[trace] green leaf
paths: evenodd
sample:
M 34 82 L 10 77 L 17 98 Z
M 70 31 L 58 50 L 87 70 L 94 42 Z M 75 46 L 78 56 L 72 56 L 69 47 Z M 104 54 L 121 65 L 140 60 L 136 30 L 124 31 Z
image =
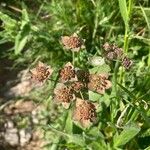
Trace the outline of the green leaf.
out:
M 20 53 L 23 49 L 27 42 L 29 38 L 30 30 L 30 24 L 28 15 L 26 10 L 24 9 L 23 8 L 22 15 L 22 19 L 21 23 L 20 30 L 17 35 L 15 39 L 15 52 L 16 56 L 17 54 L 21 54 Z
M 73 128 L 72 115 L 72 113 L 69 109 L 68 115 L 66 120 L 65 131 L 70 134 L 72 134 Z
M 150 128 L 148 129 L 141 134 L 140 137 L 144 138 L 145 137 L 150 137 Z
M 147 26 L 150 33 L 150 19 L 147 15 L 146 12 L 140 4 L 140 7 L 144 17 L 147 24 Z
M 85 145 L 85 141 L 83 137 L 84 136 L 82 136 L 78 134 L 72 134 L 74 135 L 69 135 L 68 138 L 69 138 L 68 141 L 70 143 L 74 143 L 78 145 L 84 146 Z
M 101 141 L 93 141 L 89 146 L 92 148 L 90 149 L 97 150 L 106 150 L 107 148 L 105 143 Z
M 98 101 L 101 97 L 101 95 L 92 91 L 89 91 L 89 99 L 92 101 Z
M 7 27 L 7 29 L 11 29 L 15 28 L 17 24 L 16 20 L 13 19 L 9 16 L 8 15 L 1 12 L 0 13 L 0 18 L 3 22 L 5 30 Z
M 119 134 L 121 135 L 116 136 L 114 140 L 114 145 L 115 147 L 119 147 L 124 145 L 130 141 L 132 139 L 140 132 L 140 128 L 135 124 L 131 124 L 129 125 L 124 127 L 123 131 Z
M 143 150 L 150 150 L 150 146 L 148 146 L 148 147 Z
M 98 73 L 107 73 L 111 71 L 110 67 L 108 66 L 110 65 L 104 64 L 103 65 L 94 67 L 95 68 L 90 69 L 90 73 L 95 73 L 93 74 Z
M 119 7 L 121 14 L 122 17 L 125 25 L 127 28 L 129 26 L 128 23 L 129 20 L 127 7 L 126 0 L 118 0 L 119 2 Z
M 121 85 L 122 84 L 117 83 L 129 96 L 135 100 L 137 99 L 136 96 L 133 95 L 128 89 Z

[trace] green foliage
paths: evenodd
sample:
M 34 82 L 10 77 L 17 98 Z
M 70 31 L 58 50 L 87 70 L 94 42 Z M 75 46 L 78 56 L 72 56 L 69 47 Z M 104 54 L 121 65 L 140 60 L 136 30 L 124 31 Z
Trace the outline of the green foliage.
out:
M 45 134 L 44 138 L 48 143 L 45 147 L 52 150 L 60 150 L 65 149 L 74 150 L 79 149 L 106 150 L 143 149 L 148 150 L 150 146 L 146 139 L 150 137 L 150 109 L 149 111 L 150 103 L 150 40 L 150 5 L 148 1 L 122 0 L 115 1 L 105 0 L 44 0 L 32 1 L 13 1 L 13 8 L 11 2 L 5 2 L 7 7 L 1 6 L 0 17 L 2 24 L 0 27 L 0 43 L 2 48 L 0 58 L 9 59 L 13 61 L 12 72 L 14 68 L 26 68 L 30 69 L 40 60 L 52 66 L 54 70 L 53 77 L 54 81 L 49 81 L 42 87 L 33 90 L 28 98 L 42 104 L 46 107 L 44 112 L 41 115 L 47 123 L 45 124 L 40 123 L 39 127 L 43 129 Z M 97 113 L 98 121 L 96 124 L 87 129 L 85 129 L 78 125 L 73 123 L 72 118 L 72 112 L 70 109 L 66 111 L 60 107 L 53 104 L 53 91 L 58 81 L 58 70 L 68 62 L 74 62 L 76 68 L 81 68 L 93 74 L 106 73 L 110 74 L 109 78 L 112 82 L 112 88 L 102 95 L 91 91 L 86 91 L 82 96 L 91 101 L 99 104 Z M 121 65 L 121 60 L 109 61 L 105 61 L 104 54 L 105 52 L 102 46 L 105 42 L 115 43 L 121 48 L 123 48 L 126 55 L 133 60 L 133 65 L 131 69 L 125 70 Z M 71 51 L 66 51 L 60 41 L 61 36 L 71 35 L 76 32 L 85 42 L 85 48 L 73 56 Z M 93 61 L 87 61 L 91 58 L 95 58 Z M 146 142 L 142 145 L 141 139 Z M 25 125 L 21 121 L 21 126 Z M 96 59 L 98 59 L 98 66 Z
M 124 127 L 122 132 L 119 134 L 121 135 L 115 136 L 114 141 L 114 145 L 115 147 L 119 147 L 124 145 L 132 139 L 140 132 L 140 128 L 136 125 L 134 124 L 132 124 Z
M 20 30 L 17 35 L 15 39 L 15 52 L 16 56 L 17 54 L 21 54 L 20 53 L 23 49 L 26 44 L 28 39 L 29 39 L 30 27 L 31 29 L 30 24 L 30 23 L 28 15 L 26 10 L 24 8 L 22 11 L 22 18 L 20 28 Z
M 127 28 L 128 28 L 129 24 L 128 26 L 129 18 L 128 13 L 126 0 L 118 0 L 119 2 L 119 6 L 120 10 L 124 23 Z

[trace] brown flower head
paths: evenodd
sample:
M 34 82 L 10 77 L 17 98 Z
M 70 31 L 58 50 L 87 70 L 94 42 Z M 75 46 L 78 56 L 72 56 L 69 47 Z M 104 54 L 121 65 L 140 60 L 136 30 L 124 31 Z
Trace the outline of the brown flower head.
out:
M 77 97 L 76 104 L 73 115 L 73 120 L 78 122 L 84 127 L 88 127 L 93 123 L 95 123 L 97 119 L 96 118 L 96 107 L 97 105 L 88 101 L 78 98 Z
M 75 52 L 77 52 L 82 48 L 84 48 L 84 44 L 83 46 L 84 42 L 81 38 L 80 38 L 76 35 L 78 34 L 74 34 L 71 36 L 62 36 L 61 38 L 61 42 L 64 46 L 66 49 L 70 49 Z
M 106 74 L 98 74 L 100 75 L 95 74 L 91 74 L 89 78 L 88 88 L 92 91 L 94 91 L 101 94 L 104 94 L 106 89 L 109 89 L 111 87 L 111 83 L 108 79 L 107 81 L 108 78 L 108 75 Z
M 76 70 L 76 72 L 78 80 L 84 83 L 87 83 L 89 80 L 89 72 L 82 70 Z
M 110 51 L 111 50 L 111 46 L 107 41 L 103 46 L 104 50 L 106 51 Z
M 60 81 L 63 82 L 72 81 L 76 81 L 77 79 L 74 67 L 73 66 L 69 61 L 64 67 L 64 68 L 60 70 Z
M 39 61 L 36 67 L 30 70 L 31 76 L 31 78 L 34 82 L 42 84 L 43 83 L 49 78 L 49 75 L 50 77 L 53 71 L 50 66 L 48 66 L 45 64 Z
M 79 81 L 75 81 L 77 82 L 73 82 L 71 85 L 71 89 L 72 87 L 73 91 L 77 92 L 81 92 L 79 91 L 81 90 L 85 87 L 84 83 L 83 83 Z
M 133 64 L 133 61 L 126 56 L 122 59 L 122 65 L 126 68 L 124 69 L 128 69 L 126 70 L 130 69 Z
M 120 59 L 122 56 L 123 52 L 122 48 L 120 48 L 114 44 L 105 43 L 103 46 L 103 47 L 105 51 L 105 55 L 108 60 Z
M 70 105 L 71 101 L 73 101 L 75 98 L 74 94 L 72 89 L 68 87 L 61 83 L 60 83 L 58 84 L 57 85 L 55 89 L 54 88 L 54 92 L 55 96 L 54 94 L 54 99 L 57 103 L 61 103 L 62 104 L 64 108 L 68 109 Z

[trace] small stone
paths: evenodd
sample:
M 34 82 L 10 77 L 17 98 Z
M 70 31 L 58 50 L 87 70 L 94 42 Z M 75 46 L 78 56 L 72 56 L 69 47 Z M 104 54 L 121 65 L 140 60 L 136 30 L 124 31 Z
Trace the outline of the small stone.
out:
M 20 145 L 23 146 L 29 142 L 31 138 L 32 134 L 31 136 L 31 131 L 29 129 L 27 130 L 28 129 L 24 130 L 26 129 L 22 129 L 19 131 L 20 141 Z
M 13 122 L 9 120 L 8 122 L 4 124 L 4 127 L 10 129 L 12 129 L 14 127 L 14 123 Z
M 11 129 L 6 129 L 6 131 L 4 135 L 4 137 L 5 141 L 11 145 L 11 146 L 15 146 L 19 144 L 19 140 L 18 133 L 17 134 L 18 130 L 15 128 Z

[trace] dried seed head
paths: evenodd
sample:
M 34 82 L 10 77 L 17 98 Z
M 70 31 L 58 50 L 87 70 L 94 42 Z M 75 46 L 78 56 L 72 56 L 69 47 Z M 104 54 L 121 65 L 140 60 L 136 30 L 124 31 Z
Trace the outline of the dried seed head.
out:
M 79 81 L 75 82 L 74 81 L 71 85 L 71 89 L 72 87 L 73 91 L 77 92 L 81 92 L 79 91 L 81 90 L 85 87 L 83 83 Z
M 106 51 L 110 51 L 111 50 L 111 46 L 107 41 L 103 46 L 104 50 Z
M 34 82 L 39 83 L 44 83 L 49 77 L 49 75 L 50 77 L 53 71 L 50 66 L 48 66 L 45 64 L 39 61 L 37 66 L 34 68 L 30 70 L 31 76 L 31 78 Z
M 72 81 L 76 81 L 77 79 L 76 80 L 76 75 L 75 70 L 73 66 L 69 61 L 64 67 L 64 68 L 60 70 L 60 81 L 63 82 Z
M 117 58 L 121 58 L 123 54 L 123 52 L 122 48 L 118 48 L 118 47 L 114 49 L 114 53 L 115 53 Z
M 103 46 L 103 47 L 105 51 L 105 55 L 108 60 L 120 59 L 122 56 L 123 52 L 122 48 L 120 48 L 114 44 L 105 43 Z
M 126 68 L 124 69 L 128 69 L 126 70 L 130 69 L 133 64 L 133 61 L 126 56 L 122 59 L 122 65 Z
M 89 127 L 91 124 L 96 122 L 96 104 L 94 104 L 88 101 L 80 99 L 81 98 L 77 98 L 76 102 L 76 106 L 74 111 L 73 116 L 74 121 L 78 121 L 83 127 Z
M 73 51 L 77 52 L 82 48 L 84 48 L 84 44 L 83 46 L 84 43 L 82 39 L 80 38 L 75 34 L 71 35 L 73 36 L 65 36 L 61 37 L 61 43 L 63 44 L 66 49 L 71 49 Z
M 82 82 L 87 83 L 89 80 L 89 72 L 82 70 L 77 70 L 76 72 L 78 80 Z
M 98 74 L 100 75 L 95 74 L 91 74 L 89 77 L 89 79 L 88 88 L 92 91 L 94 91 L 101 94 L 104 94 L 106 89 L 109 89 L 111 87 L 111 83 L 108 79 L 107 81 L 108 78 L 108 75 L 106 74 Z
M 116 58 L 116 54 L 115 53 L 110 51 L 111 52 L 109 52 L 106 54 L 106 58 L 109 60 L 114 60 L 112 59 Z
M 56 88 L 54 90 L 54 95 L 55 93 L 54 99 L 57 103 L 61 103 L 62 104 L 64 108 L 68 109 L 70 105 L 71 101 L 72 101 L 76 98 L 75 97 L 72 89 L 68 87 L 63 84 L 59 83 L 60 84 L 57 84 Z

